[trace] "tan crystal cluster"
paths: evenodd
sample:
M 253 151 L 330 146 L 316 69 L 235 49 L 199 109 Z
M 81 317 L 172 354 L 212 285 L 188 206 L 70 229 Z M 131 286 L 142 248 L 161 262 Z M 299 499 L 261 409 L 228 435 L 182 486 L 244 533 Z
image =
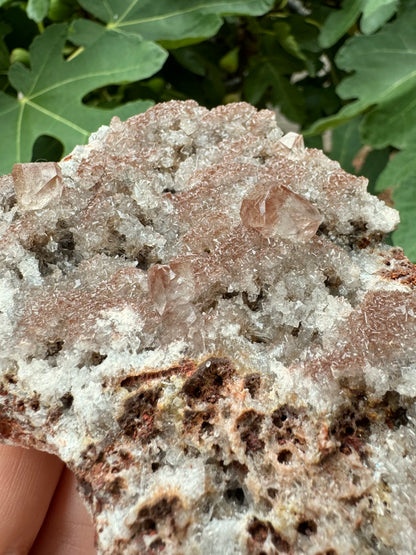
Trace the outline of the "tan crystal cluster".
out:
M 74 471 L 97 530 L 97 551 L 102 554 L 327 554 L 413 553 L 416 542 L 415 414 L 416 378 L 416 270 L 399 249 L 382 244 L 383 237 L 398 224 L 398 214 L 366 191 L 366 179 L 349 175 L 320 151 L 304 148 L 302 136 L 278 130 L 273 113 L 239 103 L 208 110 L 191 101 L 161 104 L 123 123 L 117 119 L 91 136 L 88 146 L 80 146 L 59 163 L 20 164 L 0 180 L 0 440 L 54 452 Z

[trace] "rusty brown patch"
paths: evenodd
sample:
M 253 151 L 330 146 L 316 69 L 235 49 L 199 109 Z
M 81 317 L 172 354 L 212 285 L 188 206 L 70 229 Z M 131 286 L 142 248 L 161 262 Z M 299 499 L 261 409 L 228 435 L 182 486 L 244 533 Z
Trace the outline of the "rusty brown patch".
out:
M 188 401 L 195 400 L 203 401 L 211 403 L 215 403 L 221 395 L 221 391 L 224 386 L 226 381 L 233 375 L 235 371 L 229 359 L 225 358 L 218 358 L 212 357 L 207 360 L 198 367 L 196 371 L 186 380 L 181 391 L 188 397 Z
M 184 428 L 187 433 L 197 430 L 202 432 L 207 429 L 207 427 L 214 416 L 214 412 L 211 408 L 206 410 L 198 411 L 189 410 L 185 410 L 183 420 Z
M 146 371 L 136 375 L 131 375 L 124 378 L 120 381 L 120 386 L 129 390 L 136 389 L 141 384 L 151 380 L 167 378 L 174 375 L 186 375 L 195 372 L 195 364 L 189 360 L 183 360 L 178 364 L 167 369 Z
M 248 389 L 249 392 L 252 398 L 255 398 L 260 388 L 261 384 L 261 375 L 258 373 L 253 373 L 246 375 L 244 378 L 244 388 Z
M 263 546 L 269 536 L 278 553 L 286 553 L 290 551 L 290 545 L 274 528 L 270 522 L 262 521 L 256 518 L 254 518 L 249 524 L 247 530 L 249 534 L 248 544 L 247 545 L 249 553 L 259 555 L 264 552 Z
M 390 257 L 385 258 L 383 261 L 386 267 L 377 273 L 385 279 L 389 279 L 400 282 L 402 284 L 414 287 L 416 286 L 416 265 L 411 262 L 404 254 L 402 250 L 397 248 L 398 249 L 392 249 L 390 253 Z
M 264 419 L 264 415 L 260 414 L 253 410 L 248 410 L 239 416 L 236 422 L 236 427 L 240 434 L 241 441 L 246 444 L 246 453 L 259 451 L 263 449 L 265 444 L 263 440 L 258 437 L 261 431 L 262 423 Z
M 135 440 L 140 439 L 144 441 L 149 439 L 155 434 L 154 423 L 154 418 L 157 402 L 161 394 L 161 388 L 142 390 L 127 398 L 124 404 L 124 409 L 122 414 L 117 421 L 124 433 Z
M 168 533 L 180 536 L 186 529 L 187 525 L 182 523 L 180 525 L 177 520 L 177 515 L 183 508 L 182 503 L 178 496 L 164 495 L 152 503 L 144 505 L 139 511 L 136 519 L 130 528 L 133 539 L 145 535 L 155 536 L 155 542 L 161 533 L 164 535 Z

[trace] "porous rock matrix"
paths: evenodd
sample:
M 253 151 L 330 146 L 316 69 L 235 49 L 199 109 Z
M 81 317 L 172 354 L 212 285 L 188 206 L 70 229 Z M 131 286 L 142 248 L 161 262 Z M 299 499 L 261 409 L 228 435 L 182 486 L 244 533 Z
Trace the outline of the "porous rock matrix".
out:
M 163 103 L 123 123 L 117 117 L 59 163 L 18 164 L 0 182 L 1 216 L 1 340 L 0 431 L 2 441 L 56 453 L 76 474 L 82 495 L 93 517 L 99 554 L 291 554 L 412 553 L 416 544 L 415 469 L 416 271 L 400 250 L 383 244 L 383 236 L 397 226 L 399 214 L 366 191 L 367 179 L 349 175 L 319 150 L 305 148 L 301 136 L 279 131 L 272 112 L 237 103 L 209 110 L 191 101 Z

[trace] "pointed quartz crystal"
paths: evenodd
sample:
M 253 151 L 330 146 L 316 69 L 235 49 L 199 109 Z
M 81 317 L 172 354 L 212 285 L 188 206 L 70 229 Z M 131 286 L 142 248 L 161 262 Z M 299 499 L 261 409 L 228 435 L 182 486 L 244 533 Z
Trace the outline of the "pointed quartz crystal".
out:
M 240 216 L 243 224 L 247 227 L 254 228 L 266 238 L 277 236 L 297 242 L 306 241 L 313 237 L 322 221 L 320 213 L 310 202 L 283 186 L 275 185 L 257 187 L 253 192 L 243 199 L 240 211 Z
M 148 281 L 149 293 L 157 311 L 161 315 L 174 304 L 175 305 L 183 305 L 189 303 L 192 298 L 194 291 L 194 281 L 192 268 L 189 263 L 181 261 L 173 261 L 169 264 L 154 264 L 148 271 Z
M 44 208 L 56 201 L 61 197 L 63 186 L 63 181 L 61 171 L 59 165 L 54 162 L 47 162 L 45 163 L 35 163 L 15 164 L 12 171 L 18 206 L 23 210 L 36 210 Z

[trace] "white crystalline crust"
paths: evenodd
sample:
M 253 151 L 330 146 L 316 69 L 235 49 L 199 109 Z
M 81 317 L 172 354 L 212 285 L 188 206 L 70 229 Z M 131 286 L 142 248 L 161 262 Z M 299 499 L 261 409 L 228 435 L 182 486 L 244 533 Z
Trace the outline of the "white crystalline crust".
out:
M 57 165 L 16 165 L 12 175 L 0 178 L 0 439 L 6 443 L 32 446 L 58 454 L 78 476 L 80 490 L 95 521 L 99 554 L 165 554 L 386 553 L 413 553 L 416 534 L 413 501 L 416 495 L 415 469 L 416 271 L 400 250 L 383 245 L 382 240 L 398 223 L 398 213 L 366 192 L 366 180 L 349 175 L 320 151 L 305 148 L 301 136 L 291 133 L 283 137 L 271 113 L 240 103 L 207 110 L 190 101 L 161 104 L 123 123 L 115 119 Z

